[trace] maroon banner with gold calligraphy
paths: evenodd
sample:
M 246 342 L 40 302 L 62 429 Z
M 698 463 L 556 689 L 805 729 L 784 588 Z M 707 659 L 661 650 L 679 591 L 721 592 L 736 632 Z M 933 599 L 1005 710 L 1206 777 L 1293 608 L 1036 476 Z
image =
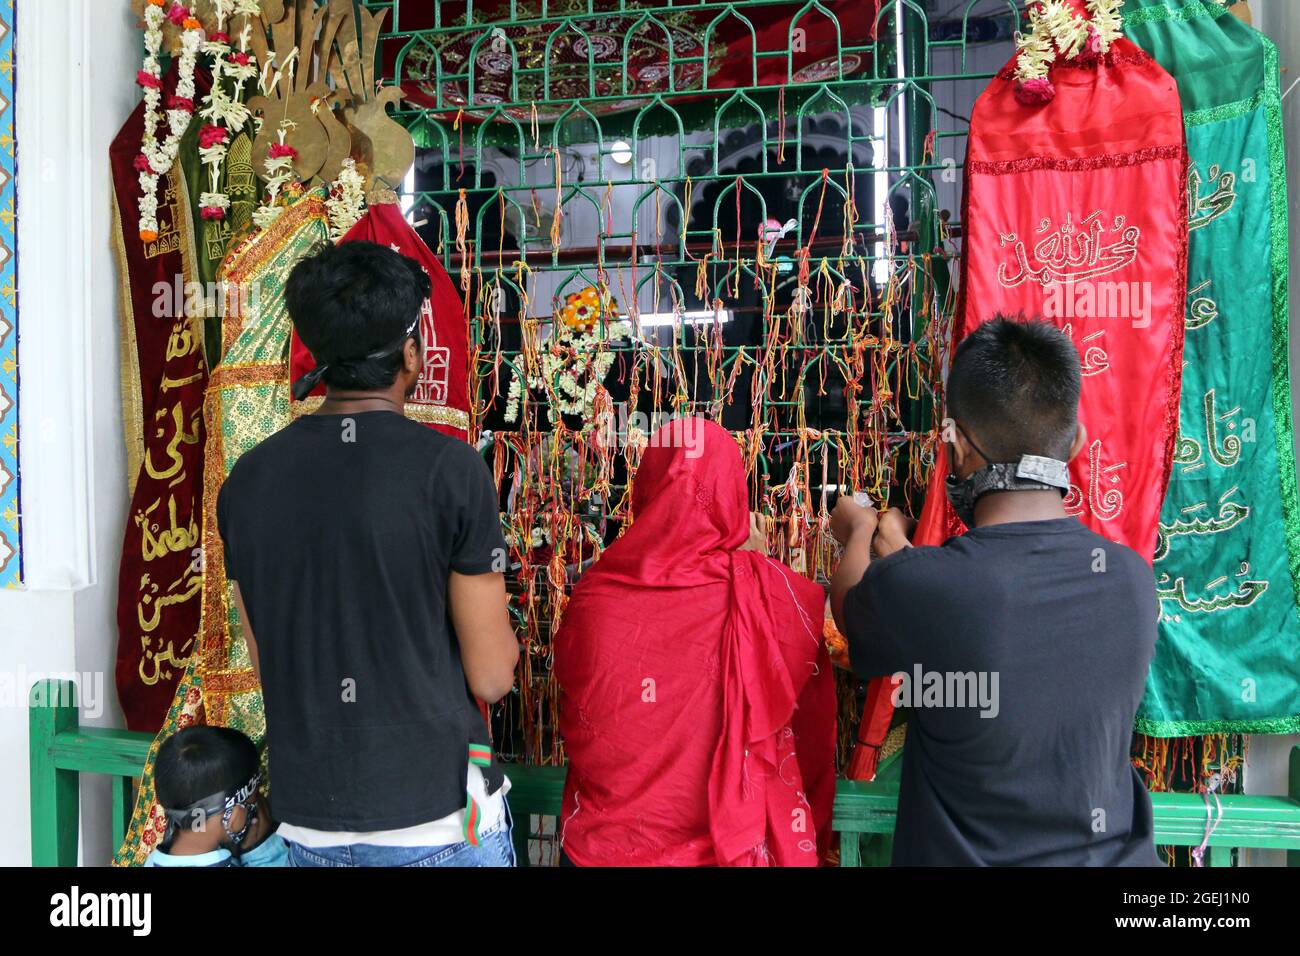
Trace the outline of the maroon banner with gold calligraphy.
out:
M 141 187 L 135 165 L 143 133 L 144 104 L 139 104 L 110 146 L 110 160 L 114 189 L 114 245 L 119 267 L 122 350 L 123 403 L 131 500 L 120 563 L 117 617 L 120 632 L 114 678 L 128 729 L 155 732 L 162 724 L 198 633 L 202 563 L 198 552 L 203 438 L 202 405 L 207 376 L 202 346 L 200 291 L 195 284 L 192 210 L 179 161 L 159 183 L 158 239 L 145 244 L 137 235 Z M 174 70 L 164 80 L 164 100 L 174 88 Z M 196 83 L 202 93 L 209 80 L 200 72 Z

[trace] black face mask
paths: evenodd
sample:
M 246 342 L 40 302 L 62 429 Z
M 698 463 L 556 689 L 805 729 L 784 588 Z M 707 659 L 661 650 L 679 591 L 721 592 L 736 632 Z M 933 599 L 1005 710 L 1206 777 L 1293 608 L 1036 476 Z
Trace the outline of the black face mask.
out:
M 944 482 L 947 498 L 957 515 L 968 528 L 975 528 L 975 506 L 980 497 L 992 491 L 1026 491 L 1057 490 L 1064 496 L 1069 493 L 1070 486 L 1067 463 L 1053 458 L 1033 455 L 1023 455 L 1017 462 L 991 462 L 989 456 L 979 449 L 961 426 L 956 425 L 971 447 L 989 463 L 962 480 L 950 473 Z

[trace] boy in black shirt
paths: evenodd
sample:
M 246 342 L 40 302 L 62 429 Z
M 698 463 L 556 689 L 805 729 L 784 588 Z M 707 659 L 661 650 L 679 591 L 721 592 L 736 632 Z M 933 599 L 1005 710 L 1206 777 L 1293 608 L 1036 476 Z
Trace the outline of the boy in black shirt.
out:
M 877 522 L 875 513 L 841 497 L 831 527 L 845 553 L 832 582 L 831 609 L 849 644 L 853 669 L 863 677 L 901 674 L 900 703 L 910 706 L 894 851 L 895 865 L 1155 865 L 1150 800 L 1129 758 L 1132 727 L 1156 640 L 1157 602 L 1151 569 L 1136 552 L 1093 533 L 1064 510 L 1062 497 L 1069 486 L 1067 465 L 1086 441 L 1077 414 L 1081 377 L 1079 356 L 1068 338 L 1049 324 L 994 318 L 967 337 L 956 351 L 948 381 L 949 500 L 971 530 L 939 547 L 909 547 L 905 522 L 894 512 Z
M 491 760 L 487 728 L 472 696 L 493 704 L 511 690 L 519 648 L 508 618 L 497 491 L 485 463 L 472 447 L 404 417 L 404 402 L 419 381 L 423 359 L 418 318 L 430 294 L 430 280 L 417 262 L 374 243 L 352 242 L 328 248 L 294 267 L 285 291 L 295 328 L 316 359 L 328 393 L 318 412 L 298 419 L 241 457 L 222 486 L 216 511 L 228 569 L 254 668 L 262 682 L 276 811 L 292 865 L 512 865 L 513 855 L 504 777 Z

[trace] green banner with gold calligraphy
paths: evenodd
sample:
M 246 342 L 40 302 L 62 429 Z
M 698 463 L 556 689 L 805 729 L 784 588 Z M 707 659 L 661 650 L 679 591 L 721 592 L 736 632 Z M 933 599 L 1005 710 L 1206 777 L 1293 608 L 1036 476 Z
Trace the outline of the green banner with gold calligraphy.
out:
M 201 305 L 203 309 L 204 352 L 208 366 L 214 369 L 221 359 L 220 293 L 218 287 L 218 273 L 227 252 L 236 241 L 245 237 L 252 230 L 252 215 L 259 202 L 258 183 L 252 163 L 253 138 L 246 132 L 236 135 L 230 145 L 216 183 L 209 180 L 210 168 L 199 161 L 199 132 L 203 125 L 194 123 L 182 140 L 179 154 L 185 161 L 183 171 L 187 183 L 194 231 L 194 280 L 202 285 Z M 221 220 L 207 219 L 202 214 L 201 196 L 208 190 L 224 192 L 232 203 L 226 215 Z
M 1179 436 L 1154 562 L 1160 606 L 1160 636 L 1136 730 L 1155 737 L 1300 731 L 1300 507 L 1297 498 L 1288 362 L 1287 239 L 1286 181 L 1277 51 L 1268 39 L 1208 0 L 1129 0 L 1124 9 L 1126 33 L 1177 79 L 1184 112 L 1189 152 L 1189 233 L 1186 329 Z

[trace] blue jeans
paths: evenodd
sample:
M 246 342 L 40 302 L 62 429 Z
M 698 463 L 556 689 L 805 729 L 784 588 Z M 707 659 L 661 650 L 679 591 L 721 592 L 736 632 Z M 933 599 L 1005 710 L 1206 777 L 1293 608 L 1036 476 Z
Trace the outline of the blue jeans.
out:
M 512 836 L 512 821 L 507 804 L 501 821 L 481 832 L 478 847 L 465 842 L 436 847 L 396 847 L 361 844 L 326 847 L 306 847 L 288 840 L 288 866 L 295 867 L 514 867 L 516 862 Z

